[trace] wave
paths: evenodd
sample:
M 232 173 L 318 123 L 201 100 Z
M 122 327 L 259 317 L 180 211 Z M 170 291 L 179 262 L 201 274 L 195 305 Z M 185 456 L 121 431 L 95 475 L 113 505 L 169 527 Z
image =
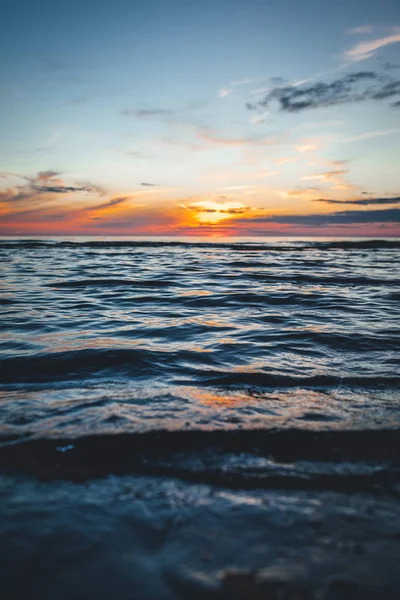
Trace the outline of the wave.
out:
M 113 475 L 137 474 L 166 476 L 233 488 L 256 489 L 330 489 L 349 492 L 378 490 L 383 486 L 395 486 L 399 481 L 400 429 L 386 429 L 355 431 L 345 430 L 312 432 L 298 429 L 284 430 L 251 429 L 234 431 L 153 431 L 145 433 L 91 436 L 76 438 L 48 439 L 19 439 L 4 441 L 0 448 L 0 469 L 8 471 L 24 471 L 43 479 L 65 479 L 80 481 Z
M 275 283 L 286 282 L 294 284 L 328 285 L 341 286 L 379 286 L 400 285 L 400 279 L 386 278 L 363 277 L 341 276 L 324 276 L 319 274 L 313 275 L 302 274 L 274 275 L 269 275 L 265 273 L 247 273 L 241 276 L 259 281 L 265 283 L 273 282 Z
M 341 386 L 365 389 L 394 388 L 400 384 L 400 376 L 367 376 L 363 374 L 356 376 L 311 375 L 295 376 L 288 374 L 270 373 L 261 371 L 235 370 L 225 370 L 216 368 L 218 356 L 192 351 L 162 351 L 138 349 L 84 349 L 4 358 L 0 360 L 0 383 L 7 384 L 58 382 L 84 379 L 101 376 L 105 379 L 112 377 L 158 378 L 156 376 L 173 377 L 176 384 L 191 385 L 194 380 L 201 385 L 219 387 L 231 387 L 294 388 L 333 388 Z
M 171 280 L 156 279 L 152 279 L 130 280 L 117 278 L 99 279 L 94 278 L 92 279 L 74 280 L 66 281 L 61 280 L 46 284 L 43 284 L 47 287 L 64 288 L 104 287 L 141 287 L 148 288 L 170 287 L 179 285 L 178 283 Z
M 341 277 L 333 276 L 309 275 L 292 274 L 288 275 L 270 275 L 266 273 L 252 273 L 246 272 L 241 274 L 242 280 L 247 279 L 254 280 L 261 283 L 289 283 L 294 285 L 308 284 L 318 286 L 324 285 L 341 286 L 387 286 L 391 285 L 400 286 L 400 279 L 379 278 L 367 277 L 355 277 L 345 276 Z M 95 278 L 91 279 L 71 280 L 68 281 L 62 280 L 44 284 L 45 287 L 64 288 L 107 287 L 115 288 L 118 287 L 138 287 L 142 288 L 183 287 L 183 283 L 176 280 L 154 279 L 139 279 L 107 278 Z M 222 274 L 218 274 L 217 279 L 225 276 Z M 245 299 L 249 298 L 246 294 Z

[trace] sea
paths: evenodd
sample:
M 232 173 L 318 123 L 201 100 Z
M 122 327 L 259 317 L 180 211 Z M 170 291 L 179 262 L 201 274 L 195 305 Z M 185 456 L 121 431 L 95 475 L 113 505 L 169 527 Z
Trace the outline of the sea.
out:
M 91 483 L 84 493 L 110 507 L 116 498 L 134 498 L 141 506 L 136 523 L 149 523 L 149 506 L 157 516 L 148 539 L 158 539 L 160 518 L 181 520 L 189 505 L 199 523 L 199 506 L 230 507 L 266 506 L 265 490 L 278 490 L 267 520 L 282 507 L 304 517 L 319 511 L 326 516 L 337 505 L 340 516 L 367 511 L 365 498 L 357 504 L 354 494 L 372 493 L 383 488 L 390 495 L 399 482 L 400 408 L 399 306 L 400 300 L 399 239 L 249 238 L 9 238 L 0 238 L 0 467 L 13 474 L 3 489 L 11 516 L 28 502 L 41 511 L 51 497 L 53 509 L 78 493 L 75 486 L 66 494 L 64 485 Z M 136 565 L 135 575 L 147 573 L 140 595 L 119 594 L 121 598 L 171 598 L 202 597 L 222 581 L 215 568 L 211 577 L 213 550 L 202 540 L 202 572 L 175 568 L 173 588 L 142 591 L 152 584 L 152 571 Z M 21 524 L 7 548 L 13 550 L 11 566 L 21 565 L 21 551 L 24 528 Z M 339 494 L 333 502 L 296 495 L 296 508 L 287 494 L 291 492 Z M 15 487 L 15 473 L 52 483 L 51 493 L 23 480 Z M 262 564 L 252 537 L 245 548 L 251 564 Z M 394 503 L 380 513 L 390 531 Z M 242 530 L 257 530 L 264 517 L 258 516 L 250 528 L 247 514 Z M 52 520 L 46 531 L 59 540 L 60 531 Z M 160 489 L 169 508 L 168 518 L 160 509 Z M 382 550 L 375 546 L 374 555 L 366 565 L 382 559 Z M 39 584 L 37 597 L 55 597 L 53 588 L 46 594 Z M 240 566 L 243 547 L 228 564 Z M 80 597 L 72 582 L 64 594 Z M 315 575 L 317 551 L 307 564 Z M 224 571 L 223 585 L 231 585 L 229 572 Z M 105 579 L 96 591 L 103 598 Z M 343 492 L 352 498 L 341 505 Z M 109 481 L 99 492 L 98 481 Z M 41 524 L 36 542 L 40 550 Z M 220 563 L 226 567 L 226 550 Z

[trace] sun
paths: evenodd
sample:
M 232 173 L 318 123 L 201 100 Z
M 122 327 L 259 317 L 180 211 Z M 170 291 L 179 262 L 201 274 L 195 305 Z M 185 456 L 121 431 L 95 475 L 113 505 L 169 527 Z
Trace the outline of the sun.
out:
M 212 200 L 204 200 L 181 206 L 194 213 L 196 221 L 201 224 L 216 224 L 226 220 L 232 219 L 236 216 L 241 215 L 251 209 L 250 208 L 237 201 L 228 201 L 220 202 Z

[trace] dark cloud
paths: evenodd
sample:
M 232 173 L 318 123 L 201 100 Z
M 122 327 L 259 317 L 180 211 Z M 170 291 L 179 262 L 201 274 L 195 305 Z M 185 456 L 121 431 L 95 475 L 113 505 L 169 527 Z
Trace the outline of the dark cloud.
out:
M 282 112 L 298 112 L 309 109 L 331 106 L 340 104 L 372 100 L 377 101 L 400 96 L 400 80 L 394 79 L 387 75 L 380 75 L 371 71 L 360 71 L 349 74 L 329 82 L 317 82 L 310 84 L 296 85 L 286 85 L 273 88 L 261 101 L 255 104 L 247 103 L 246 106 L 249 110 L 253 110 L 269 108 L 271 104 L 277 103 Z
M 76 192 L 81 191 L 88 192 L 92 192 L 91 188 L 86 187 L 64 186 L 63 185 L 57 186 L 40 186 L 34 185 L 33 187 L 36 192 L 40 194 L 45 193 L 51 193 L 62 194 Z
M 338 212 L 327 214 L 289 215 L 277 215 L 244 219 L 242 223 L 265 223 L 269 224 L 274 223 L 292 225 L 300 225 L 316 227 L 335 225 L 348 225 L 374 223 L 400 223 L 400 209 L 394 207 L 393 209 L 348 211 Z
M 392 80 L 382 85 L 381 89 L 376 90 L 371 93 L 370 98 L 374 100 L 380 100 L 390 98 L 397 96 L 400 96 L 400 80 Z
M 198 209 L 198 212 L 210 213 L 229 214 L 243 214 L 252 210 L 250 207 L 239 207 L 241 208 L 220 209 Z
M 248 206 L 235 207 L 231 208 L 204 208 L 200 206 L 189 206 L 184 207 L 189 210 L 198 213 L 209 213 L 214 214 L 212 213 L 225 214 L 244 214 L 252 210 L 252 208 Z
M 159 184 L 151 183 L 147 182 L 143 182 L 139 185 L 147 187 L 155 187 L 159 186 Z
M 328 204 L 346 204 L 367 206 L 368 205 L 379 205 L 396 204 L 400 203 L 400 196 L 391 197 L 373 198 L 374 197 L 351 200 L 345 200 L 325 199 L 323 198 L 314 200 L 314 202 L 320 202 Z
M 89 183 L 82 183 L 79 185 L 67 185 L 59 178 L 60 172 L 49 170 L 40 171 L 33 177 L 29 177 L 12 173 L 2 174 L 6 177 L 16 177 L 25 180 L 27 183 L 8 188 L 0 192 L 0 202 L 13 203 L 17 202 L 30 201 L 38 198 L 43 195 L 66 194 L 80 192 L 93 193 L 104 196 L 105 190 L 99 186 Z
M 390 63 L 391 62 L 386 62 L 383 66 L 385 70 L 395 70 L 400 69 L 400 64 Z

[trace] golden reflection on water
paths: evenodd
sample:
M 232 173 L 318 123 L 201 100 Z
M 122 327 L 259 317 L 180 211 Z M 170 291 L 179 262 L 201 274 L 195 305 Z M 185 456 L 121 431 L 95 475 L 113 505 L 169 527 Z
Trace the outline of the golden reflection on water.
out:
M 247 395 L 240 393 L 233 394 L 226 391 L 219 393 L 214 390 L 202 389 L 193 387 L 189 387 L 184 391 L 188 392 L 191 398 L 198 401 L 203 404 L 212 406 L 219 405 L 236 405 L 250 402 Z
M 187 318 L 180 320 L 182 324 L 183 323 L 193 323 L 210 327 L 218 328 L 222 327 L 226 328 L 228 327 L 233 329 L 237 329 L 237 325 L 236 325 L 228 320 L 219 318 L 214 318 L 216 317 L 211 318 L 200 315 L 195 316 L 191 316 Z
M 210 295 L 213 293 L 211 292 L 206 290 L 196 289 L 191 289 L 189 290 L 185 290 L 183 291 L 178 295 L 183 296 L 205 296 Z
M 197 345 L 190 345 L 186 348 L 190 351 L 204 353 L 208 353 L 212 352 L 212 350 L 211 348 L 207 348 Z

